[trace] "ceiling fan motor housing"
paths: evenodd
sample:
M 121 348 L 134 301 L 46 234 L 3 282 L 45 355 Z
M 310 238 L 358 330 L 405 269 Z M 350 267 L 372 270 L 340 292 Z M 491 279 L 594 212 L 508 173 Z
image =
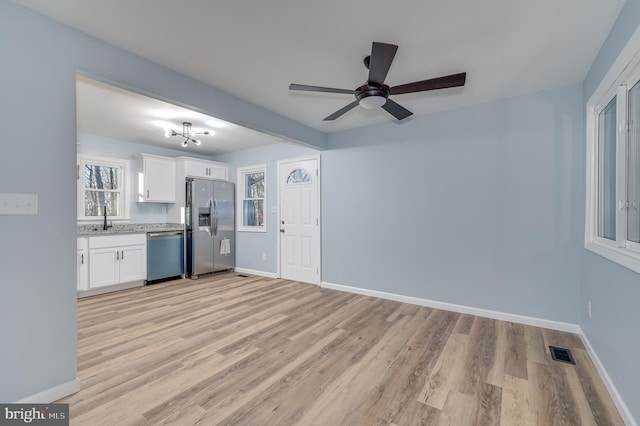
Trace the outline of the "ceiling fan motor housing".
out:
M 389 97 L 390 91 L 390 87 L 384 84 L 380 86 L 370 83 L 368 83 L 359 87 L 355 90 L 355 96 L 359 103 L 363 99 L 373 96 L 378 97 L 384 98 L 385 100 Z

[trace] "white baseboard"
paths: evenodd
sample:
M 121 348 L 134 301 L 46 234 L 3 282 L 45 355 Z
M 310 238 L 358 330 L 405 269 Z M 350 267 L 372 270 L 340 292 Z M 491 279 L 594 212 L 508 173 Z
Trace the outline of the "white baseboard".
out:
M 75 393 L 80 390 L 80 382 L 78 378 L 76 379 L 48 389 L 43 391 L 26 397 L 15 402 L 18 403 L 30 403 L 37 404 L 35 403 L 48 404 Z
M 145 281 L 136 281 L 132 282 L 114 285 L 108 286 L 77 292 L 77 298 L 87 297 L 116 291 L 125 290 L 133 288 L 142 287 L 145 285 Z
M 584 333 L 582 329 L 580 329 L 579 335 L 596 368 L 621 416 L 627 426 L 637 426 L 637 424 L 628 408 L 607 372 L 590 342 Z
M 565 332 L 580 333 L 580 325 L 543 319 L 496 311 L 436 301 L 391 293 L 336 284 L 326 282 L 322 282 L 320 287 L 331 289 L 401 302 L 467 314 L 494 319 L 556 330 Z
M 277 274 L 275 273 L 268 272 L 249 269 L 235 267 L 234 271 L 238 273 L 254 275 L 261 276 L 269 278 L 278 278 Z
M 466 306 L 401 295 L 373 290 L 330 283 L 322 282 L 320 287 L 369 296 L 422 306 L 445 310 L 516 323 L 578 334 L 582 340 L 595 366 L 621 415 L 627 426 L 638 426 L 628 408 L 624 402 L 592 346 L 579 325 L 501 312 Z

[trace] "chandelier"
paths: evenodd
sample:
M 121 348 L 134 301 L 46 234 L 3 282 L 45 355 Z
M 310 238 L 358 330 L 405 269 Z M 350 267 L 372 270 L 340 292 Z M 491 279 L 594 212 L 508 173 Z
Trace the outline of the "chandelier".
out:
M 197 146 L 201 145 L 201 141 L 192 137 L 198 135 L 210 135 L 211 133 L 207 131 L 197 133 L 193 133 L 191 129 L 193 124 L 190 122 L 183 122 L 183 131 L 180 133 L 174 130 L 170 129 L 166 130 L 165 135 L 166 137 L 177 136 L 184 138 L 185 139 L 181 142 L 182 147 L 187 147 L 189 142 L 195 143 Z

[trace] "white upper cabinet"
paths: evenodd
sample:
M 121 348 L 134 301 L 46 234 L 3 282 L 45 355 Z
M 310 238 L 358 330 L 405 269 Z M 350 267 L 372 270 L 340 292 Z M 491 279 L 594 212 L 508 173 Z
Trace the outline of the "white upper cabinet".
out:
M 175 160 L 178 162 L 178 169 L 182 165 L 185 177 L 190 177 L 223 180 L 228 180 L 228 166 L 225 164 L 214 162 L 183 157 L 179 157 Z
M 223 180 L 228 181 L 228 172 L 229 168 L 227 164 L 181 156 L 175 159 L 176 168 L 175 189 L 175 203 L 168 206 L 167 218 L 167 222 L 172 223 L 180 223 L 184 224 L 185 218 L 185 179 L 190 177 L 193 178 L 199 178 L 215 180 Z
M 164 157 L 146 154 L 141 154 L 136 157 L 137 161 L 138 179 L 137 198 L 139 202 L 175 203 L 176 198 L 176 190 L 175 186 L 176 180 L 176 164 L 173 158 Z

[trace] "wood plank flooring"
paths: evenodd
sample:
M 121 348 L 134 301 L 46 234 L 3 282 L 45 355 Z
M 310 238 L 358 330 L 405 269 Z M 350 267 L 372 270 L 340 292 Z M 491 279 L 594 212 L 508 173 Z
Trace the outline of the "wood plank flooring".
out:
M 78 367 L 81 391 L 58 402 L 70 403 L 71 425 L 399 425 L 624 425 L 581 342 L 576 335 L 329 290 L 290 281 L 226 274 L 194 281 L 181 280 L 78 300 Z M 578 365 L 570 365 L 550 360 L 548 345 L 571 348 Z

